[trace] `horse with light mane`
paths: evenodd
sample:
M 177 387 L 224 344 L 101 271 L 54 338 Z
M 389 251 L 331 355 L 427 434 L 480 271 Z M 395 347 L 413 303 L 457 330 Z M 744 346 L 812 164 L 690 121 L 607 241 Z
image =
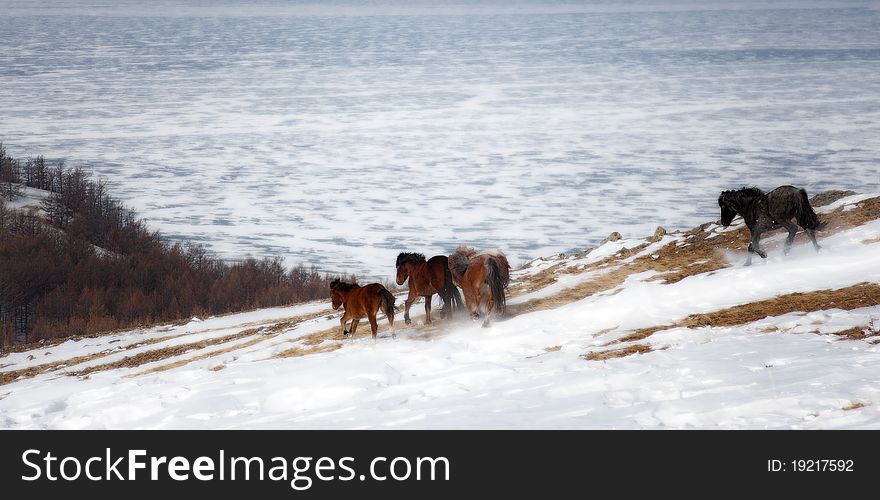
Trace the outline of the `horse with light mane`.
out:
M 505 290 L 509 283 L 510 266 L 504 253 L 499 250 L 484 250 L 477 253 L 473 248 L 459 247 L 449 257 L 449 268 L 453 281 L 462 288 L 465 302 L 474 320 L 479 319 L 482 303 L 486 303 L 486 317 L 483 323 L 483 327 L 488 327 L 493 310 L 500 315 L 504 314 L 506 307 Z

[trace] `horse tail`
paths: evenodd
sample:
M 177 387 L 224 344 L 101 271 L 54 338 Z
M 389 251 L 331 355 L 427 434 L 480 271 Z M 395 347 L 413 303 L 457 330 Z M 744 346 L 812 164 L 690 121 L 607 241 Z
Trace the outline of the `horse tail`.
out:
M 445 307 L 447 300 L 450 306 L 450 311 L 453 312 L 461 308 L 462 304 L 462 297 L 458 289 L 453 282 L 452 275 L 448 267 L 447 266 L 444 270 L 443 298 Z
M 500 316 L 504 314 L 506 306 L 505 291 L 505 280 L 500 268 L 499 264 L 494 257 L 489 257 L 486 261 L 486 280 L 489 286 L 494 304 Z
M 395 297 L 387 289 L 383 288 L 379 291 L 380 299 L 380 305 L 388 320 L 390 325 L 393 326 L 395 311 Z
M 799 192 L 800 196 L 795 211 L 795 216 L 799 225 L 805 229 L 815 230 L 817 229 L 821 229 L 826 225 L 820 221 L 810 204 L 808 196 L 804 189 L 800 189 Z

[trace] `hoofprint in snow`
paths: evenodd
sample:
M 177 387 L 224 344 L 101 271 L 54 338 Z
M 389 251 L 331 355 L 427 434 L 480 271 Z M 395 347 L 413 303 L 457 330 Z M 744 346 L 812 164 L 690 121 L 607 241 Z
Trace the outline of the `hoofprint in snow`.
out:
M 821 254 L 802 244 L 783 258 L 778 234 L 764 239 L 771 257 L 746 269 L 743 251 L 719 249 L 730 262 L 718 269 L 665 283 L 652 271 L 633 273 L 609 289 L 572 301 L 518 313 L 485 329 L 467 319 L 428 327 L 415 317 L 414 325 L 382 330 L 374 346 L 366 335 L 342 341 L 337 313 L 325 301 L 191 321 L 187 323 L 84 338 L 0 356 L 0 428 L 788 428 L 880 428 L 880 345 L 880 305 L 789 312 L 730 326 L 683 327 L 674 325 L 687 317 L 791 294 L 880 283 L 880 212 L 855 226 L 825 234 Z M 536 260 L 513 275 L 511 310 L 555 297 L 642 258 L 658 258 L 664 248 L 687 248 L 687 233 L 675 232 L 651 242 L 625 239 L 606 243 L 589 253 Z M 626 336 L 637 329 L 671 324 L 638 341 L 642 353 L 591 361 L 589 355 L 634 345 Z M 820 209 L 820 217 L 840 216 L 879 200 L 875 196 L 851 196 Z M 559 271 L 541 287 L 521 286 L 552 268 Z M 707 239 L 719 239 L 739 229 L 709 225 Z

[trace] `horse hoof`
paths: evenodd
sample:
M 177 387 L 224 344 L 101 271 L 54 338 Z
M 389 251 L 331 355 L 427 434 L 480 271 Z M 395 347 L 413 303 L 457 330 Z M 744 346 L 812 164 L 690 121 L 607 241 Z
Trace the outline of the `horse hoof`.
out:
M 471 317 L 472 317 L 473 320 L 478 320 L 480 318 L 480 314 L 478 313 L 472 313 Z
M 405 324 L 410 325 L 412 322 L 410 318 L 405 318 Z
M 346 338 L 350 338 L 351 336 L 351 332 L 349 331 L 344 331 L 343 333 L 343 337 Z
M 489 322 L 488 321 L 484 321 L 482 325 L 482 328 L 489 328 L 491 326 Z

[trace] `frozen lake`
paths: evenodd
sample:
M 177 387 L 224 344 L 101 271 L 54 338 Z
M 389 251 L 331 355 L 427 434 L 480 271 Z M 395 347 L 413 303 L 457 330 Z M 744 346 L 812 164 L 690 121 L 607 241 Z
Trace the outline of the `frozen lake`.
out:
M 362 3 L 164 1 L 150 3 L 0 0 L 4 26 L 0 33 L 0 139 L 14 156 L 38 154 L 87 167 L 113 184 L 113 191 L 169 237 L 204 242 L 223 256 L 284 255 L 289 263 L 313 263 L 324 269 L 384 278 L 392 275 L 394 258 L 400 250 L 447 253 L 459 244 L 506 249 L 514 261 L 591 246 L 616 229 L 627 235 L 650 234 L 657 225 L 679 229 L 717 217 L 717 192 L 745 184 L 767 188 L 794 183 L 812 192 L 834 188 L 880 191 L 880 11 L 869 2 L 739 2 L 729 11 L 723 2 L 521 3 L 510 9 L 487 3 L 470 6 L 401 2 L 369 7 Z

